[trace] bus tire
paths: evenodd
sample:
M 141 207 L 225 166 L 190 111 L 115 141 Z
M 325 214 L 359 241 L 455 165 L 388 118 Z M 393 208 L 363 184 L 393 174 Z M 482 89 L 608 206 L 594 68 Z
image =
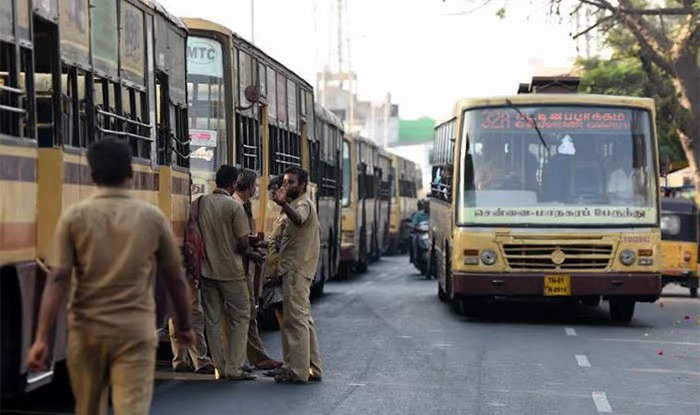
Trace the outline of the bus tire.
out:
M 698 286 L 692 286 L 689 288 L 690 292 L 690 297 L 693 298 L 697 298 L 698 296 Z
M 633 316 L 635 308 L 635 301 L 633 298 L 621 297 L 610 297 L 609 304 L 611 320 L 615 322 L 630 322 Z

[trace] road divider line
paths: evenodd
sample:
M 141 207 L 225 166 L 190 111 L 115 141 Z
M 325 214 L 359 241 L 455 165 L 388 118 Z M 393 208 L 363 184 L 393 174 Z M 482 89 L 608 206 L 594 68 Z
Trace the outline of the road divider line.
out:
M 659 344 L 677 345 L 692 346 L 700 346 L 700 343 L 690 342 L 665 341 L 663 340 L 653 340 L 631 339 L 627 339 L 605 338 L 594 338 L 592 339 L 597 340 L 611 342 L 627 342 L 636 343 Z
M 582 367 L 591 367 L 589 360 L 586 355 L 575 355 L 576 360 L 579 366 Z
M 565 332 L 567 336 L 576 336 L 577 334 L 574 328 L 567 327 L 566 329 L 565 327 Z
M 597 411 L 601 413 L 612 413 L 613 411 L 608 401 L 606 394 L 603 392 L 593 392 L 592 395 Z

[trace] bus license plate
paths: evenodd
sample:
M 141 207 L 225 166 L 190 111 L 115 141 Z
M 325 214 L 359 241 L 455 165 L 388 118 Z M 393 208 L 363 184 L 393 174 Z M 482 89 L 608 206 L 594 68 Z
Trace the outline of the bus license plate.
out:
M 569 275 L 544 275 L 544 296 L 571 296 L 571 284 Z

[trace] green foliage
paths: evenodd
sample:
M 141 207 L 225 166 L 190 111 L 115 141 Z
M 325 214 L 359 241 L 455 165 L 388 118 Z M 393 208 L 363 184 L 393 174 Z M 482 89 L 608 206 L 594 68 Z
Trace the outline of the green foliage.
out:
M 685 161 L 685 155 L 679 141 L 674 114 L 677 107 L 677 101 L 674 95 L 670 77 L 656 71 L 654 83 L 643 69 L 641 61 L 638 57 L 613 56 L 610 60 L 597 58 L 579 59 L 577 64 L 581 70 L 581 92 L 611 95 L 650 97 L 655 100 L 657 115 L 657 130 L 659 141 L 660 153 L 668 155 L 672 161 Z

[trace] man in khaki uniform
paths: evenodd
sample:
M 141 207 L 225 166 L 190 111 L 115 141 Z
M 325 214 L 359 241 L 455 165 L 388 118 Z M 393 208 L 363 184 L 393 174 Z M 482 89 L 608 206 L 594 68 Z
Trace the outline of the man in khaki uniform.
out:
M 194 343 L 190 320 L 191 313 L 188 288 L 183 275 L 180 252 L 173 235 L 170 223 L 157 208 L 130 195 L 132 173 L 130 148 L 120 140 L 104 139 L 90 147 L 87 156 L 97 191 L 93 196 L 74 205 L 63 213 L 56 227 L 53 251 L 48 263 L 52 268 L 44 290 L 35 341 L 28 355 L 28 367 L 32 370 L 42 370 L 50 353 L 48 340 L 57 314 L 69 290 L 67 363 L 73 391 L 76 400 L 75 409 L 77 415 L 106 414 L 108 391 L 110 387 L 115 415 L 145 415 L 149 413 L 154 381 L 157 345 L 154 292 L 154 278 L 156 267 L 167 283 L 175 308 L 175 326 L 179 343 L 184 348 Z
M 320 381 L 322 377 L 321 362 L 316 333 L 312 317 L 309 297 L 311 285 L 317 268 L 320 251 L 320 231 L 316 208 L 306 192 L 308 181 L 308 172 L 298 167 L 289 167 L 284 174 L 285 185 L 276 192 L 274 201 L 281 206 L 286 217 L 278 263 L 279 272 L 283 282 L 283 296 L 284 330 L 282 335 L 286 337 L 289 357 L 285 356 L 284 372 L 274 379 L 281 383 L 304 383 L 308 381 Z
M 247 337 L 250 315 L 248 284 L 243 265 L 243 256 L 258 261 L 263 257 L 250 250 L 248 237 L 250 230 L 243 205 L 233 198 L 238 172 L 234 166 L 222 165 L 216 173 L 216 188 L 212 194 L 203 196 L 200 206 L 199 217 L 202 236 L 206 250 L 206 257 L 202 265 L 201 291 L 206 331 L 213 362 L 220 379 L 233 380 L 254 380 L 255 376 L 242 370 L 246 355 Z
M 255 285 L 255 274 L 258 268 L 252 261 L 244 260 L 244 269 L 248 278 L 248 282 L 250 313 L 247 347 L 247 355 L 249 363 L 256 369 L 265 370 L 279 368 L 283 363 L 270 358 L 265 349 L 259 333 L 257 322 L 257 303 L 258 297 Z M 237 182 L 234 198 L 242 204 L 245 210 L 247 216 L 249 227 L 252 233 L 256 228 L 255 220 L 252 213 L 252 209 L 250 199 L 255 195 L 257 174 L 254 171 L 246 169 L 239 174 Z M 259 244 L 262 248 L 262 243 Z

